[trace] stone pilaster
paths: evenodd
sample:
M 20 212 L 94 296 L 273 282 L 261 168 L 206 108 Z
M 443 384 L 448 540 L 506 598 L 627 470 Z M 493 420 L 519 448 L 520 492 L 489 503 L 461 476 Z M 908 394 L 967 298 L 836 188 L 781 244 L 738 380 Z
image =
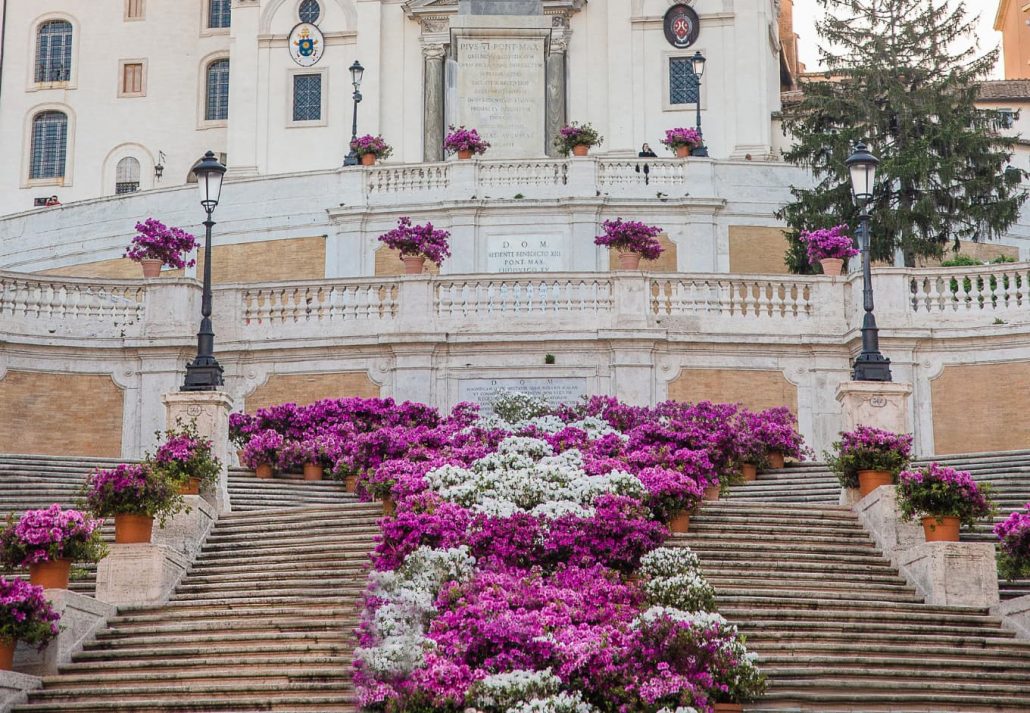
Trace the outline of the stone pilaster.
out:
M 546 104 L 545 131 L 546 151 L 548 156 L 557 158 L 560 154 L 554 144 L 559 131 L 567 122 L 566 56 L 568 47 L 568 30 L 553 30 L 550 45 L 550 51 L 546 61 L 545 71 L 546 75 Z
M 424 66 L 424 123 L 423 156 L 425 162 L 435 162 L 442 161 L 444 157 L 443 145 L 444 135 L 444 73 L 446 52 L 443 44 L 424 44 L 423 48 Z
M 162 400 L 166 408 L 166 428 L 173 428 L 178 423 L 187 424 L 195 421 L 199 435 L 211 439 L 214 454 L 223 465 L 217 484 L 213 490 L 205 492 L 204 497 L 215 506 L 218 512 L 228 512 L 230 508 L 227 487 L 227 467 L 229 462 L 228 419 L 233 402 L 228 393 L 219 391 L 207 392 L 171 392 L 163 395 Z

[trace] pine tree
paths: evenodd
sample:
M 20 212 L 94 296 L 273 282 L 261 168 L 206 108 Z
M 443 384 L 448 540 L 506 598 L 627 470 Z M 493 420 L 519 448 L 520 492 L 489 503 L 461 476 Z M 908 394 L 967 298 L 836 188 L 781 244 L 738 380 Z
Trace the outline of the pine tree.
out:
M 989 74 L 997 59 L 997 50 L 977 57 L 973 20 L 968 19 L 963 2 L 949 6 L 948 0 L 818 0 L 826 15 L 817 28 L 826 76 L 803 82 L 803 100 L 784 112 L 784 129 L 796 142 L 785 155 L 787 161 L 809 168 L 816 177 L 815 189 L 791 188 L 795 200 L 777 213 L 790 227 L 791 248 L 786 257 L 787 266 L 798 272 L 810 271 L 804 250 L 797 238 L 800 231 L 845 223 L 856 227 L 858 213 L 852 202 L 845 161 L 857 141 L 864 140 L 881 160 L 872 212 L 872 259 L 892 261 L 898 247 L 910 266 L 918 256 L 941 257 L 947 247 L 957 247 L 960 240 L 990 240 L 1003 234 L 1017 219 L 1026 194 L 1021 185 L 1024 172 L 1007 166 L 1015 140 L 999 136 L 1000 114 L 974 106 L 979 82 Z

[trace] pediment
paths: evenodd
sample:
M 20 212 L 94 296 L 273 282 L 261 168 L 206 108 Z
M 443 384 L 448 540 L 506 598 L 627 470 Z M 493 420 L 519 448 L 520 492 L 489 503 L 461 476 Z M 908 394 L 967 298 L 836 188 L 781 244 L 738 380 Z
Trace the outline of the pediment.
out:
M 457 13 L 458 0 L 407 0 L 401 5 L 408 18 L 415 19 L 428 15 L 437 16 L 444 16 Z M 545 15 L 567 15 L 577 12 L 586 4 L 587 0 L 543 0 Z

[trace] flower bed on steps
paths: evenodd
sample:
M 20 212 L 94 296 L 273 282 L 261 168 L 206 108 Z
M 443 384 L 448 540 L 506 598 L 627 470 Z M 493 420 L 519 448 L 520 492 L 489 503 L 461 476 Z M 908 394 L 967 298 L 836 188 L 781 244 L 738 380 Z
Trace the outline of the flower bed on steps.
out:
M 392 497 L 396 503 L 396 516 L 384 518 L 367 591 L 354 670 L 361 707 L 387 713 L 438 711 L 613 713 L 712 711 L 716 702 L 745 702 L 762 693 L 764 683 L 735 628 L 714 611 L 714 594 L 689 550 L 662 546 L 670 535 L 664 523 L 680 511 L 697 509 L 706 486 L 729 483 L 739 464 L 741 409 L 733 405 L 664 403 L 654 408 L 631 407 L 606 397 L 554 409 L 531 397 L 509 394 L 494 404 L 494 415 L 481 417 L 474 405 L 462 404 L 446 417 L 419 405 L 388 402 L 315 405 L 316 412 L 327 413 L 342 446 L 335 472 L 357 473 L 362 497 Z M 235 420 L 236 429 L 258 436 L 271 428 L 288 440 L 312 437 L 312 416 L 298 415 L 313 407 L 285 408 Z

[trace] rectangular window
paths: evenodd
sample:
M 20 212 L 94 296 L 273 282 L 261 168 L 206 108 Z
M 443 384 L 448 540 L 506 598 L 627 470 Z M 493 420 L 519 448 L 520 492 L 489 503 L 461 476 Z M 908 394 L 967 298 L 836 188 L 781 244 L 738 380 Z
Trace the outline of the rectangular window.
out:
M 144 18 L 144 0 L 126 0 L 125 19 L 128 20 L 140 20 Z
M 322 117 L 322 74 L 299 74 L 293 76 L 293 121 L 297 122 L 304 121 L 319 121 Z
M 208 27 L 213 29 L 216 28 L 226 28 L 230 27 L 231 17 L 231 0 L 208 0 L 209 4 L 208 9 Z
M 123 96 L 143 96 L 143 64 L 138 62 L 127 62 L 122 65 L 121 89 L 120 94 Z
M 699 83 L 693 71 L 693 66 L 689 57 L 670 57 L 669 62 L 669 103 L 674 105 L 685 104 L 696 104 L 699 99 Z

